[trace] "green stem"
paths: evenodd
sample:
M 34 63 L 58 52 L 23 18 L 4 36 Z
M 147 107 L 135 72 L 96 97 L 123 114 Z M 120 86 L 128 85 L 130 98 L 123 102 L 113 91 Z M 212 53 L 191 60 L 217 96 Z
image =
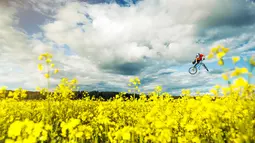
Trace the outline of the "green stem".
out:
M 50 104 L 49 97 L 51 96 L 49 91 L 49 87 L 50 81 L 49 83 L 49 78 L 47 78 L 47 83 L 48 93 L 46 99 L 48 96 L 48 115 L 52 115 L 50 113 Z M 46 63 L 47 67 L 47 73 L 49 77 L 49 65 L 50 64 Z M 50 116 L 51 123 L 53 123 L 52 117 Z
M 231 84 L 230 80 L 227 81 L 227 82 L 230 89 L 230 96 L 232 92 L 230 85 L 231 85 Z M 223 67 L 222 65 L 223 69 L 227 71 L 228 69 L 229 68 L 225 67 L 224 60 L 222 58 L 223 63 Z
M 49 77 L 49 64 L 47 62 L 47 73 Z M 47 87 L 49 91 L 49 86 L 50 82 L 48 77 L 47 82 Z
M 248 72 L 248 84 L 250 84 L 251 77 L 250 76 Z M 251 73 L 252 74 L 254 67 L 250 65 Z

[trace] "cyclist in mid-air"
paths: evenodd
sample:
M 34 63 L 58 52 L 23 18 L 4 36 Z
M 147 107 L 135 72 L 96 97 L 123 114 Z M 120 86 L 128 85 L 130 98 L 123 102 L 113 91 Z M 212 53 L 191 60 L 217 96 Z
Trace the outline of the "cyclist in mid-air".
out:
M 195 66 L 201 62 L 203 60 L 205 60 L 205 56 L 203 54 L 199 53 L 197 53 L 196 56 L 195 60 L 191 63 L 196 64 L 193 66 Z M 205 65 L 204 66 L 207 71 L 209 71 Z

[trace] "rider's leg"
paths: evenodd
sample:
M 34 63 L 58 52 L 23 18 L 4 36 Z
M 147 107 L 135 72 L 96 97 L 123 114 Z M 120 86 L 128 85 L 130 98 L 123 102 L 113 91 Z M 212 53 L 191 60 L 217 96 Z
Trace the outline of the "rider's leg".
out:
M 195 64 L 196 60 L 196 59 L 191 63 L 194 64 Z
M 201 60 L 197 60 L 196 65 L 195 63 L 194 67 L 201 62 L 199 61 Z
M 203 64 L 204 68 L 208 71 L 209 71 L 205 64 Z

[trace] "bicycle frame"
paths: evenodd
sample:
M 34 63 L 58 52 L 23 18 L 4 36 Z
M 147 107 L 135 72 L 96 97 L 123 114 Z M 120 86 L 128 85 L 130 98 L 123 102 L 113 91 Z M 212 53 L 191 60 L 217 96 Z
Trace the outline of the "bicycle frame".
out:
M 200 71 L 201 64 L 207 71 L 209 71 L 205 65 L 201 60 L 198 64 L 195 65 L 197 66 L 193 66 L 189 68 L 189 73 L 193 75 L 193 74 L 197 73 L 198 69 Z M 196 70 L 195 71 L 194 73 L 190 71 L 192 68 Z
M 195 66 L 196 68 L 200 70 L 201 65 L 203 65 L 203 62 L 201 60 L 200 63 Z

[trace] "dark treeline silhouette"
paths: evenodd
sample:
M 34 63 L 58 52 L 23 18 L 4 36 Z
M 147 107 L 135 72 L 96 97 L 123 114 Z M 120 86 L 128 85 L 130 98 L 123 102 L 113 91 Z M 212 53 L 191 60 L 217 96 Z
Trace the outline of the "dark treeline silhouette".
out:
M 89 97 L 102 98 L 105 100 L 108 100 L 114 97 L 118 94 L 120 95 L 120 92 L 111 92 L 107 91 L 109 92 L 103 91 L 104 92 L 100 91 L 102 92 L 98 91 L 90 91 L 89 93 L 88 91 Z M 125 93 L 127 94 L 123 94 L 122 96 L 128 98 L 132 97 L 131 96 L 137 99 L 139 99 L 140 95 L 139 94 L 129 93 Z M 84 91 L 77 91 L 79 92 L 75 92 L 76 94 L 76 98 L 74 99 L 82 99 Z M 176 99 L 179 98 L 181 97 L 179 96 L 174 96 L 172 97 Z M 148 95 L 147 96 L 148 98 Z
M 74 100 L 82 99 L 85 92 L 86 93 L 87 93 L 91 100 L 93 96 L 95 99 L 99 99 L 100 98 L 104 100 L 108 100 L 114 98 L 118 93 L 120 96 L 121 92 L 102 91 L 92 91 L 88 92 L 84 91 L 74 91 L 75 95 L 73 99 Z M 26 96 L 25 100 L 39 100 L 47 98 L 38 91 L 27 91 L 27 98 Z M 122 95 L 122 96 L 126 98 L 130 98 L 131 96 L 137 99 L 139 99 L 140 95 L 139 94 L 127 93 Z M 171 96 L 175 99 L 183 98 L 182 97 L 182 96 Z M 7 95 L 10 91 L 14 92 L 11 90 L 7 90 Z M 192 96 L 192 98 L 196 99 L 196 96 Z M 148 98 L 149 98 L 148 94 L 147 97 Z M 212 99 L 213 101 L 216 99 Z M 220 98 L 219 96 L 218 98 Z
M 92 98 L 92 97 L 97 98 L 101 98 L 105 100 L 108 100 L 115 97 L 118 93 L 120 96 L 120 92 L 101 91 L 89 91 L 91 92 L 87 92 L 89 97 Z M 45 99 L 45 96 L 43 95 L 38 91 L 29 91 L 25 92 L 27 93 L 27 98 L 25 99 L 30 100 L 34 100 Z M 80 99 L 81 99 L 85 96 L 83 96 L 86 91 L 74 91 L 75 95 L 73 99 L 75 100 Z M 132 96 L 137 99 L 141 96 L 139 94 L 127 93 L 123 95 L 123 97 L 130 98 Z M 171 96 L 175 99 L 177 99 L 181 97 L 182 96 Z M 13 91 L 12 90 L 8 90 L 7 93 L 7 95 L 9 91 Z

